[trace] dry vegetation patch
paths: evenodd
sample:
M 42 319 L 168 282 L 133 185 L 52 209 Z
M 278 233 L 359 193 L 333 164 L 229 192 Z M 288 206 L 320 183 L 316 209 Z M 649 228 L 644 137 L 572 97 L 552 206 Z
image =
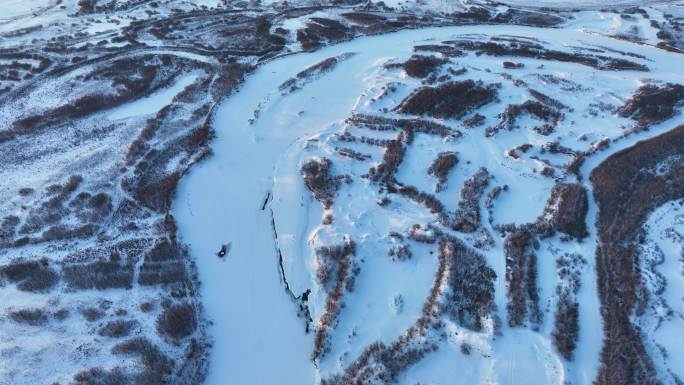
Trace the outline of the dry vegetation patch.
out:
M 677 107 L 681 107 L 684 103 L 684 86 L 677 84 L 667 83 L 660 87 L 655 85 L 650 84 L 642 86 L 637 91 L 618 111 L 621 116 L 633 119 L 639 127 L 645 128 L 653 124 L 662 122 L 674 116 Z
M 600 385 L 613 384 L 659 383 L 653 363 L 645 348 L 640 333 L 630 320 L 642 303 L 646 303 L 647 294 L 642 286 L 639 260 L 638 241 L 644 237 L 643 225 L 652 211 L 666 202 L 684 197 L 684 162 L 666 162 L 674 156 L 681 156 L 681 150 L 684 146 L 684 126 L 680 126 L 664 134 L 642 142 L 612 155 L 592 171 L 590 178 L 593 186 L 593 194 L 599 208 L 597 223 L 599 246 L 596 253 L 596 266 L 598 278 L 598 288 L 605 336 L 601 357 L 601 365 L 596 383 Z
M 419 88 L 401 102 L 394 110 L 401 113 L 416 115 L 427 115 L 436 118 L 447 118 L 458 119 L 478 108 L 492 102 L 496 99 L 497 89 L 496 85 L 486 85 L 480 81 L 477 82 L 469 79 L 462 81 L 450 82 L 434 87 L 423 87 Z
M 448 60 L 434 56 L 416 55 L 412 55 L 408 60 L 403 63 L 394 65 L 390 64 L 385 66 L 386 68 L 399 67 L 403 68 L 408 76 L 416 78 L 424 78 L 433 73 L 443 65 L 448 62 Z
M 435 190 L 437 192 L 443 191 L 446 187 L 448 176 L 449 171 L 455 167 L 458 162 L 458 157 L 456 153 L 448 151 L 440 153 L 435 159 L 431 165 L 428 170 L 428 174 L 436 177 L 438 181 Z
M 549 236 L 558 231 L 581 240 L 588 235 L 586 223 L 586 217 L 588 209 L 588 200 L 587 193 L 582 185 L 575 183 L 558 183 L 552 188 L 551 193 L 543 213 L 537 221 L 536 225 L 536 230 L 544 236 Z

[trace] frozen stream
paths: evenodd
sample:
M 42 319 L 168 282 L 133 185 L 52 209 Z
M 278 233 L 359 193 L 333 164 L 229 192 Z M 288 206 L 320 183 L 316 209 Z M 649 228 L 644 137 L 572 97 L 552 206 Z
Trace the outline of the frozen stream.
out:
M 212 144 L 214 155 L 194 168 L 181 182 L 173 209 L 183 242 L 189 245 L 191 254 L 197 262 L 206 317 L 213 322 L 209 332 L 214 342 L 206 384 L 265 385 L 289 383 L 307 385 L 317 383 L 317 373 L 311 362 L 312 336 L 305 333 L 303 320 L 296 317 L 296 307 L 286 290 L 280 273 L 269 207 L 264 203 L 273 186 L 274 169 L 298 139 L 322 131 L 349 116 L 359 101 L 359 95 L 384 76 L 381 66 L 389 58 L 410 56 L 415 42 L 433 40 L 437 42 L 462 34 L 500 34 L 542 36 L 548 40 L 560 42 L 581 40 L 630 48 L 628 43 L 570 30 L 545 30 L 516 26 L 470 26 L 405 31 L 379 36 L 361 38 L 314 52 L 294 55 L 272 61 L 262 66 L 249 77 L 241 88 L 216 109 L 214 123 L 217 137 Z M 582 314 L 582 325 L 592 325 L 582 329 L 580 357 L 577 363 L 584 381 L 589 383 L 594 376 L 602 337 L 594 285 L 595 276 L 592 268 L 587 273 L 587 289 L 581 302 L 592 307 Z M 305 68 L 327 58 L 348 52 L 357 53 L 328 73 L 285 97 L 277 87 Z M 222 244 L 231 244 L 230 252 L 223 260 L 215 256 Z M 279 183 L 302 183 L 297 173 L 289 178 L 278 179 Z M 298 291 L 307 280 L 301 268 L 297 274 Z M 255 110 L 259 110 L 258 118 L 250 125 Z M 287 218 L 292 221 L 307 219 Z

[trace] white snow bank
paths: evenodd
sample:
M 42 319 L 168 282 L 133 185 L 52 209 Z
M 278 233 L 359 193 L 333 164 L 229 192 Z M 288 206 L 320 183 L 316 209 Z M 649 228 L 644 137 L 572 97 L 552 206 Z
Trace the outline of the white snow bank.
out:
M 114 109 L 106 118 L 110 120 L 115 120 L 128 118 L 133 116 L 154 114 L 166 106 L 170 104 L 174 97 L 184 89 L 193 83 L 198 76 L 195 74 L 189 74 L 175 81 L 172 85 L 153 94 L 123 105 Z

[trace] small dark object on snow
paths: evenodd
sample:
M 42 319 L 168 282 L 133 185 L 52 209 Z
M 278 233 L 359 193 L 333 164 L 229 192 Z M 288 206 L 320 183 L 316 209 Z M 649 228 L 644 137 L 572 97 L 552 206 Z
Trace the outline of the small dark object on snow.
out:
M 517 63 L 508 61 L 504 61 L 503 63 L 503 67 L 507 69 L 516 69 L 523 68 L 525 64 L 521 63 Z
M 223 244 L 219 252 L 217 252 L 217 256 L 221 258 L 225 257 L 228 253 L 230 250 L 230 244 Z

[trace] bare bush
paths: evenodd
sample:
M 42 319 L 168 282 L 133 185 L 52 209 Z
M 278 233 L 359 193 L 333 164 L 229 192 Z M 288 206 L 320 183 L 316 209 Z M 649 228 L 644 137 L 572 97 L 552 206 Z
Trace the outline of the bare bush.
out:
M 311 17 L 307 23 L 305 29 L 299 29 L 296 34 L 297 41 L 300 42 L 304 50 L 310 50 L 319 47 L 325 43 L 325 41 L 331 42 L 338 42 L 347 38 L 350 37 L 350 32 L 347 27 L 335 20 L 317 17 Z
M 141 337 L 137 337 L 115 345 L 112 349 L 112 354 L 120 354 L 137 355 L 140 359 L 140 361 L 144 368 L 141 372 L 136 375 L 136 383 L 147 384 L 161 384 L 166 382 L 165 380 L 170 374 L 174 366 L 173 361 L 160 351 L 158 347 L 145 338 Z
M 133 265 L 129 264 L 121 264 L 117 261 L 112 261 L 101 260 L 83 264 L 76 263 L 63 265 L 64 278 L 68 286 L 74 289 L 95 289 L 102 290 L 112 288 L 131 288 L 133 277 Z
M 39 326 L 45 324 L 48 320 L 47 314 L 44 309 L 34 308 L 32 309 L 24 309 L 10 312 L 9 317 L 13 322 L 35 326 Z
M 332 287 L 328 289 L 328 295 L 325 306 L 325 311 L 318 321 L 314 338 L 314 346 L 311 359 L 315 362 L 329 351 L 329 342 L 328 340 L 329 332 L 340 311 L 340 305 L 344 292 L 349 273 L 352 268 L 352 261 L 350 256 L 356 254 L 356 245 L 354 241 L 346 237 L 343 244 L 331 246 L 321 246 L 316 250 L 319 266 L 318 278 L 324 282 L 329 282 L 334 273 L 334 282 L 332 282 Z M 325 274 L 321 273 L 320 269 L 326 270 Z
M 133 328 L 137 326 L 138 322 L 134 320 L 119 320 L 108 321 L 104 326 L 99 329 L 97 333 L 101 336 L 113 338 L 120 338 L 128 336 Z
M 428 174 L 435 176 L 438 180 L 436 187 L 436 192 L 442 191 L 446 188 L 446 184 L 448 179 L 448 174 L 451 169 L 458 163 L 458 158 L 456 153 L 448 151 L 450 152 L 445 152 L 439 153 L 437 157 L 430 166 L 428 170 Z
M 163 239 L 154 246 L 145 256 L 145 262 L 159 262 L 172 260 L 176 260 L 180 258 L 179 246 L 175 243 L 173 243 L 167 239 Z
M 91 322 L 100 319 L 105 315 L 104 311 L 103 311 L 99 309 L 90 307 L 91 308 L 85 308 L 80 311 L 82 315 L 83 315 L 85 319 Z
M 403 245 L 394 246 L 390 248 L 388 254 L 391 258 L 396 260 L 403 261 L 410 259 L 412 255 L 409 244 L 401 244 Z
M 443 209 L 443 205 L 441 201 L 433 195 L 428 193 L 423 192 L 419 192 L 414 186 L 399 186 L 396 191 L 401 195 L 406 197 L 416 202 L 417 203 L 422 204 L 429 209 L 431 213 L 435 214 L 442 213 Z
M 556 261 L 560 281 L 556 289 L 558 300 L 556 306 L 554 329 L 552 333 L 552 340 L 559 353 L 567 360 L 572 360 L 579 337 L 579 304 L 577 303 L 576 296 L 581 286 L 581 273 L 586 264 L 586 260 L 580 254 L 565 254 Z
M 588 66 L 596 69 L 613 70 L 625 70 L 648 71 L 648 66 L 624 59 L 598 55 L 579 54 L 575 52 L 571 53 L 560 51 L 547 49 L 542 45 L 535 42 L 524 41 L 518 39 L 507 43 L 493 41 L 497 38 L 492 38 L 491 41 L 485 41 L 463 40 L 451 42 L 455 47 L 463 50 L 474 51 L 479 55 L 485 54 L 486 55 L 500 57 L 506 56 L 513 57 L 524 57 L 550 61 L 569 62 Z M 504 17 L 503 13 L 496 17 Z
M 413 47 L 414 52 L 436 52 L 440 53 L 445 56 L 450 57 L 457 57 L 464 56 L 464 52 L 453 47 L 448 45 L 440 44 L 427 44 L 423 45 L 417 45 Z
M 505 111 L 499 114 L 499 122 L 496 126 L 488 128 L 486 134 L 488 136 L 492 136 L 502 129 L 512 130 L 517 127 L 516 122 L 520 116 L 524 114 L 532 116 L 546 123 L 545 125 L 534 127 L 534 130 L 543 135 L 547 135 L 553 132 L 559 121 L 563 118 L 563 114 L 554 108 L 533 100 L 528 100 L 521 104 L 512 104 L 507 107 Z
M 142 183 L 136 187 L 134 192 L 136 200 L 152 210 L 164 213 L 168 211 L 177 185 L 181 175 L 180 171 L 177 171 L 170 174 L 161 176 L 155 179 Z
M 536 222 L 535 227 L 543 236 L 549 236 L 558 231 L 574 237 L 581 240 L 588 235 L 586 224 L 586 217 L 588 209 L 588 200 L 587 193 L 582 185 L 574 183 L 558 183 L 553 188 L 543 213 Z
M 409 231 L 409 238 L 419 243 L 434 244 L 440 234 L 437 234 L 436 229 L 428 227 L 427 229 L 423 228 L 420 224 L 414 224 Z
M 176 341 L 191 335 L 197 329 L 197 317 L 195 308 L 192 304 L 184 302 L 184 303 L 173 304 L 162 312 L 157 319 L 156 324 L 159 334 L 167 336 Z
M 599 208 L 596 226 L 598 234 L 598 248 L 596 254 L 597 281 L 605 336 L 601 357 L 601 365 L 596 383 L 600 385 L 615 384 L 658 383 L 658 377 L 651 358 L 646 349 L 639 331 L 631 322 L 631 318 L 646 299 L 647 294 L 641 286 L 641 274 L 638 241 L 643 235 L 643 225 L 652 211 L 666 202 L 684 197 L 684 164 L 677 162 L 656 173 L 661 162 L 679 154 L 684 146 L 684 126 L 679 126 L 668 132 L 613 154 L 593 170 L 590 178 L 593 188 L 593 195 Z
M 50 267 L 47 259 L 44 258 L 39 261 L 16 260 L 9 264 L 0 268 L 0 276 L 4 276 L 7 280 L 17 284 L 17 290 L 33 292 L 42 292 L 47 291 L 54 287 L 59 281 L 59 276 L 57 272 Z
M 335 194 L 341 185 L 340 178 L 336 178 L 331 175 L 331 170 L 332 162 L 326 158 L 314 158 L 303 163 L 300 170 L 304 178 L 305 185 L 313 194 L 315 199 L 322 203 L 327 210 L 332 206 Z
M 115 368 L 110 371 L 105 370 L 100 367 L 96 367 L 79 372 L 74 377 L 75 385 L 129 385 L 130 383 L 128 378 L 120 368 Z
M 552 340 L 559 353 L 567 360 L 572 360 L 574 351 L 576 347 L 579 336 L 579 304 L 571 300 L 566 296 L 560 296 L 558 303 L 555 317 L 554 330 L 552 333 Z
M 677 84 L 668 83 L 660 87 L 649 84 L 640 87 L 637 91 L 618 111 L 621 116 L 630 118 L 636 121 L 639 126 L 644 128 L 657 123 L 662 122 L 674 116 L 675 112 L 675 108 L 684 104 L 684 86 Z
M 20 218 L 14 215 L 10 215 L 2 219 L 0 223 L 0 246 L 10 243 L 13 239 L 16 233 L 16 230 L 20 222 Z
M 445 296 L 441 311 L 447 314 L 455 321 L 464 327 L 477 331 L 482 330 L 482 320 L 488 316 L 495 307 L 494 298 L 494 282 L 496 278 L 496 273 L 487 264 L 483 256 L 469 249 L 461 242 L 454 238 L 450 238 L 440 244 L 440 252 L 446 259 L 449 267 L 448 278 L 449 291 Z
M 495 100 L 497 93 L 495 86 L 488 85 L 468 79 L 460 82 L 452 82 L 443 84 L 436 87 L 422 87 L 415 91 L 401 102 L 395 109 L 396 112 L 418 115 L 426 114 L 429 116 L 437 118 L 450 118 L 457 119 L 462 117 L 472 111 Z
M 404 135 L 403 132 L 398 135 L 397 139 L 389 142 L 383 156 L 383 162 L 376 167 L 370 169 L 368 176 L 374 181 L 380 181 L 388 185 L 394 185 L 394 176 L 405 155 L 405 150 L 403 142 Z
M 524 64 L 522 63 L 513 62 L 509 61 L 504 61 L 503 63 L 503 67 L 506 69 L 517 69 L 524 68 Z
M 462 124 L 466 127 L 471 128 L 473 128 L 481 125 L 485 122 L 486 118 L 485 116 L 478 113 L 476 113 L 471 117 L 463 120 Z
M 181 261 L 174 261 L 157 263 L 145 261 L 141 267 L 138 276 L 138 283 L 145 286 L 158 285 L 164 285 L 188 282 L 188 278 L 185 263 Z
M 448 60 L 435 57 L 436 56 L 413 55 L 405 62 L 400 65 L 402 67 L 408 76 L 416 78 L 425 78 L 439 68 L 439 67 L 448 62 Z
M 537 287 L 537 263 L 536 256 L 532 249 L 535 241 L 531 232 L 524 228 L 515 231 L 506 238 L 504 246 L 506 258 L 506 280 L 508 288 L 507 294 L 508 298 L 507 308 L 508 312 L 508 322 L 511 327 L 522 325 L 526 319 L 530 321 L 533 328 L 537 328 L 541 321 L 542 315 L 539 305 L 539 297 Z
M 485 190 L 489 183 L 491 176 L 486 168 L 480 168 L 477 172 L 466 181 L 461 191 L 461 196 L 459 201 L 457 210 L 451 218 L 446 215 L 440 216 L 440 221 L 454 230 L 469 233 L 476 231 L 481 224 L 480 205 L 480 201 Z

